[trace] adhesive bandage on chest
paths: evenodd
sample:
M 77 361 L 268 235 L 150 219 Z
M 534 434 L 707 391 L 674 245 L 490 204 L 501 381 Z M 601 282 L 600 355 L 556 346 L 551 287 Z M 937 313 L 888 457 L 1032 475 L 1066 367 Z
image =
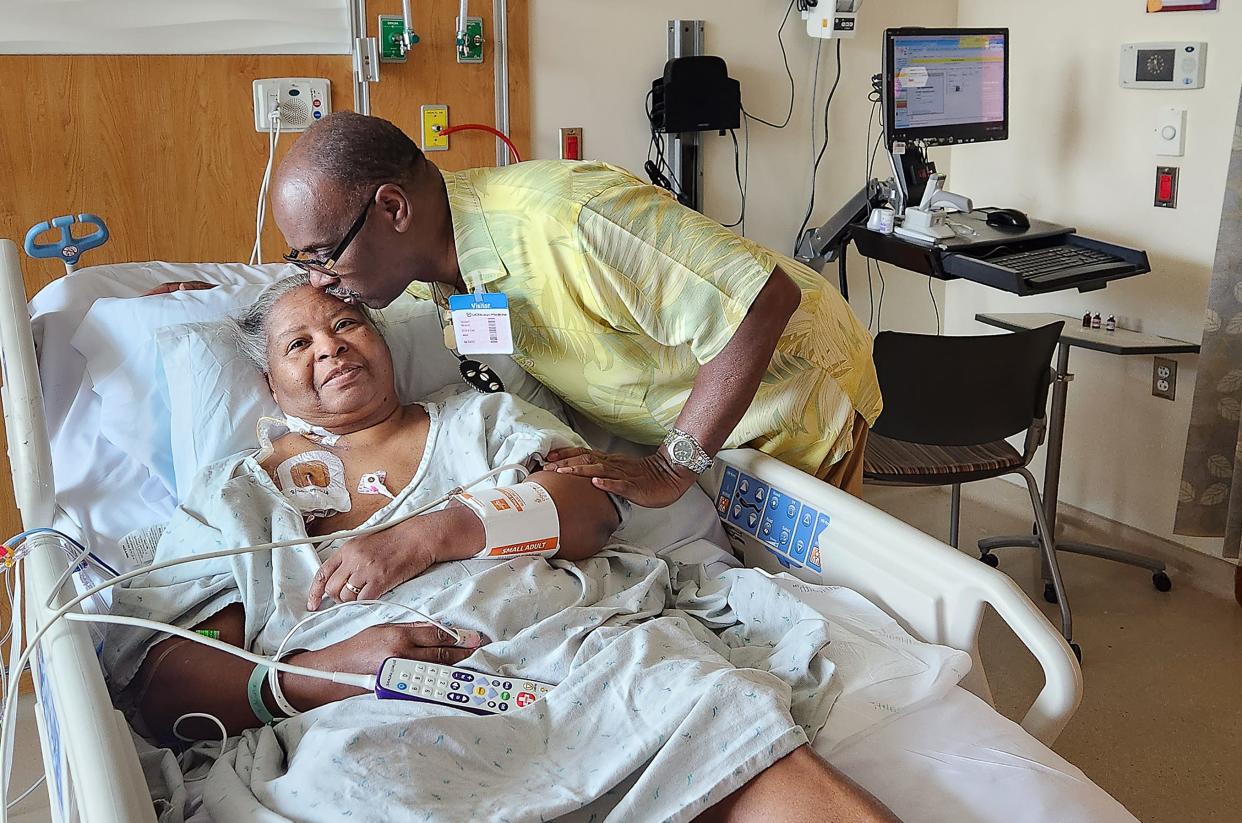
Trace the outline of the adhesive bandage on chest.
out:
M 472 510 L 482 521 L 485 532 L 485 548 L 475 557 L 504 558 L 527 555 L 552 556 L 559 550 L 560 530 L 559 516 L 552 496 L 541 486 L 531 481 L 513 485 L 457 494 L 456 498 Z
M 276 471 L 277 484 L 283 494 L 307 517 L 320 518 L 348 512 L 352 509 L 352 501 L 345 483 L 345 468 L 339 457 L 325 450 L 311 450 L 288 458 L 278 465 Z

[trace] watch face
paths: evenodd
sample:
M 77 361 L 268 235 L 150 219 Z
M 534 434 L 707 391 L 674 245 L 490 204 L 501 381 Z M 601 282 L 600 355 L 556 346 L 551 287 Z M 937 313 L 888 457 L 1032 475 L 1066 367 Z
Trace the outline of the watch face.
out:
M 675 441 L 671 444 L 670 453 L 675 460 L 681 463 L 685 463 L 691 461 L 694 456 L 694 447 L 690 442 L 683 440 Z

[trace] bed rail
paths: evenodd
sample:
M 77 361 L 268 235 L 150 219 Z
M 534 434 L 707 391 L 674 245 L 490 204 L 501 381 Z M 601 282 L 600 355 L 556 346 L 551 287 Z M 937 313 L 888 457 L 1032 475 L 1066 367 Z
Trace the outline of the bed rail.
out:
M 155 821 L 154 811 L 126 721 L 113 707 L 85 624 L 61 621 L 47 632 L 32 663 L 44 757 L 53 817 L 59 821 L 80 820 L 95 823 Z M 51 527 L 55 510 L 51 456 L 33 337 L 17 248 L 10 240 L 0 239 L 0 360 L 4 384 L 0 391 L 16 498 L 24 528 Z M 36 536 L 31 539 L 32 551 L 24 562 L 27 635 L 42 625 L 49 613 L 43 605 L 63 570 L 64 554 L 49 538 Z
M 716 466 L 699 480 L 714 500 L 735 546 L 743 552 L 745 563 L 775 573 L 786 572 L 806 582 L 846 586 L 866 596 L 918 638 L 969 652 L 974 665 L 962 685 L 991 704 L 991 695 L 978 648 L 978 635 L 985 607 L 991 605 L 1038 661 L 1046 681 L 1021 722 L 1023 729 L 1050 746 L 1076 711 L 1082 696 L 1082 672 L 1068 644 L 1037 607 L 1009 577 L 850 495 L 752 448 L 721 452 Z M 740 500 L 754 512 L 757 487 L 763 487 L 760 509 L 776 490 L 782 497 L 782 509 L 793 503 L 827 516 L 828 522 L 819 536 L 819 570 L 763 545 L 764 514 L 752 525 L 745 510 L 731 524 L 729 515 Z M 743 494 L 739 479 L 746 476 L 761 482 Z M 779 534 L 767 538 L 776 543 Z

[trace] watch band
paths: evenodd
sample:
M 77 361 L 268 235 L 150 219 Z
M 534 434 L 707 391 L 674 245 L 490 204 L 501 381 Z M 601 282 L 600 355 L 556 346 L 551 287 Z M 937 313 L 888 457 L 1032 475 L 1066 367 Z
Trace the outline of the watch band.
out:
M 665 448 L 671 461 L 676 464 L 684 467 L 696 474 L 701 474 L 711 468 L 714 464 L 714 460 L 703 448 L 694 436 L 674 427 L 666 437 L 662 444 Z

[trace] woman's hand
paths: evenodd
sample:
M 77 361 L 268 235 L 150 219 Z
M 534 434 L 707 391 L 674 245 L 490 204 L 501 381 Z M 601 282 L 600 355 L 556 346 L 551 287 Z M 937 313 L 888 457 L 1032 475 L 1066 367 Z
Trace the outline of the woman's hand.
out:
M 594 486 L 648 508 L 660 508 L 676 502 L 697 481 L 697 476 L 685 467 L 674 464 L 660 451 L 640 458 L 576 447 L 553 450 L 549 455 L 545 470 L 591 478 Z
M 307 609 L 315 612 L 326 594 L 341 602 L 377 599 L 399 585 L 419 575 L 435 563 L 474 556 L 484 547 L 484 535 L 481 521 L 467 509 L 459 507 L 416 517 L 380 532 L 351 539 L 323 563 L 315 577 L 308 595 Z
M 428 623 L 400 623 L 369 627 L 350 638 L 315 651 L 303 651 L 285 657 L 283 662 L 329 672 L 376 673 L 386 658 L 395 657 L 432 662 L 444 665 L 456 665 L 490 641 L 476 631 L 458 629 L 459 639 Z M 282 673 L 280 682 L 282 691 L 293 706 L 301 711 L 306 711 L 324 704 L 362 693 L 357 687 Z

